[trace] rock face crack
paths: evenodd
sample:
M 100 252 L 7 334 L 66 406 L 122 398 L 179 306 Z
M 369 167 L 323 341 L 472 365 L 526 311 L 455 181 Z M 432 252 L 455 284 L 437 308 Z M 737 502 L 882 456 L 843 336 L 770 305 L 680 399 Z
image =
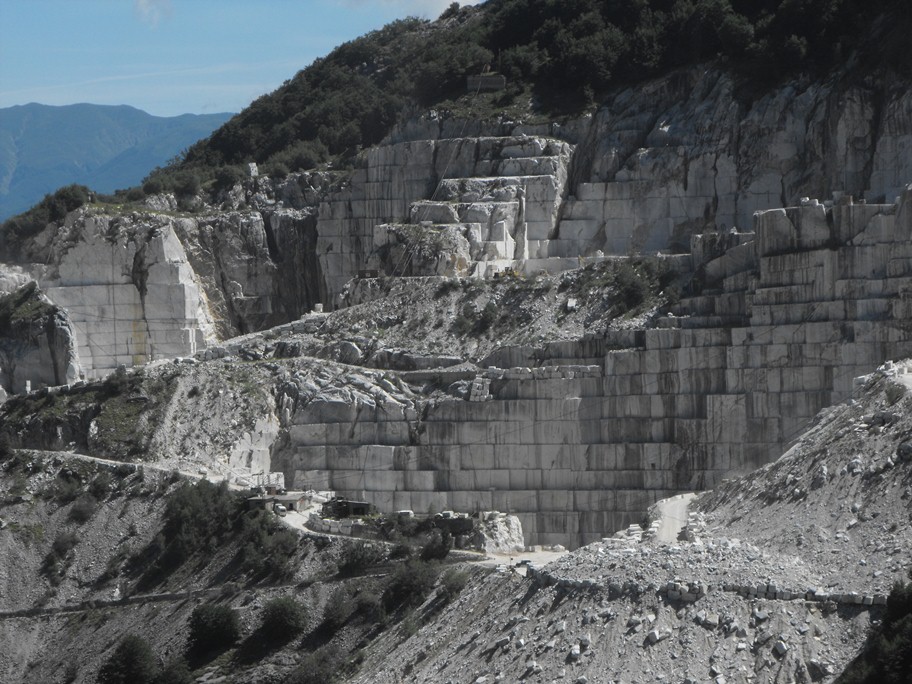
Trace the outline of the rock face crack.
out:
M 869 143 L 869 154 L 862 171 L 865 189 L 870 189 L 872 186 L 872 178 L 875 166 L 879 141 L 883 130 L 886 95 L 881 87 L 872 93 L 872 97 L 873 115 L 870 120 Z M 878 199 L 881 201 L 886 201 L 886 197 L 870 198 L 868 201 Z
M 140 298 L 141 322 L 146 330 L 133 330 L 145 337 L 145 342 L 148 346 L 145 354 L 150 360 L 155 358 L 154 344 L 147 315 L 146 300 L 148 289 L 149 265 L 146 261 L 147 242 L 143 242 L 134 255 L 130 276 L 133 283 L 137 289 Z M 155 235 L 151 230 L 146 239 L 150 239 Z M 132 344 L 136 345 L 135 338 Z M 134 346 L 133 353 L 137 351 Z

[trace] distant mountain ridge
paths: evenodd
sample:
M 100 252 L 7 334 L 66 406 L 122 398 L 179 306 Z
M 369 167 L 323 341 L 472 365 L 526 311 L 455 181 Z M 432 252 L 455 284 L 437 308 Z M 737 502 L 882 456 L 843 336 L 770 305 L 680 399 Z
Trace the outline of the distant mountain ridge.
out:
M 231 117 L 230 113 L 198 115 L 188 114 L 172 117 L 158 117 L 126 105 L 115 106 L 86 104 L 54 106 L 32 103 L 0 109 L 0 220 L 28 209 L 46 194 L 69 183 L 81 183 L 102 193 L 138 184 L 152 169 L 167 162 L 190 145 L 209 135 Z

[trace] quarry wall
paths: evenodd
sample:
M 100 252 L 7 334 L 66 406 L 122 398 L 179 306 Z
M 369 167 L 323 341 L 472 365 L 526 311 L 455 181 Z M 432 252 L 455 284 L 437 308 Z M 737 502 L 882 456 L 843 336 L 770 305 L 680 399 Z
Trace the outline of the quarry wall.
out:
M 597 338 L 501 351 L 498 362 L 511 368 L 489 367 L 477 375 L 469 399 L 432 402 L 416 417 L 354 407 L 340 415 L 309 404 L 306 416 L 292 417 L 288 445 L 274 464 L 294 486 L 333 490 L 374 503 L 382 510 L 503 510 L 520 517 L 528 543 L 581 545 L 638 521 L 651 503 L 680 492 L 711 487 L 726 475 L 753 470 L 778 456 L 820 409 L 851 396 L 854 377 L 870 372 L 885 360 L 912 354 L 912 187 L 894 204 L 855 204 L 848 196 L 826 206 L 812 199 L 797 207 L 757 213 L 753 233 L 696 236 L 693 251 L 703 259 L 704 292 L 683 300 L 652 329 L 610 331 Z

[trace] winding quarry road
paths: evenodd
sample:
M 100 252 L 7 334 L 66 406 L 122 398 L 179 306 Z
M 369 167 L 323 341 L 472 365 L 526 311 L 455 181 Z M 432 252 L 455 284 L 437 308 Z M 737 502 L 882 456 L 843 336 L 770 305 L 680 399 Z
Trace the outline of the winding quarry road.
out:
M 673 543 L 678 542 L 678 536 L 688 521 L 688 511 L 691 500 L 695 497 L 694 492 L 675 496 L 658 502 L 657 507 L 661 522 L 657 532 L 656 538 L 658 542 Z

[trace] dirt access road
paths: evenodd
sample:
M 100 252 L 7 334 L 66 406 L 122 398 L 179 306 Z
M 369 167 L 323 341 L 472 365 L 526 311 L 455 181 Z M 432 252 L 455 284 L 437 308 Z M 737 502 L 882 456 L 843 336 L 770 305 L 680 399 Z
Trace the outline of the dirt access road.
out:
M 687 493 L 668 498 L 657 502 L 656 509 L 659 515 L 660 524 L 656 536 L 657 542 L 673 544 L 677 542 L 679 534 L 686 525 L 688 520 L 688 511 L 690 503 L 696 495 L 692 493 Z

